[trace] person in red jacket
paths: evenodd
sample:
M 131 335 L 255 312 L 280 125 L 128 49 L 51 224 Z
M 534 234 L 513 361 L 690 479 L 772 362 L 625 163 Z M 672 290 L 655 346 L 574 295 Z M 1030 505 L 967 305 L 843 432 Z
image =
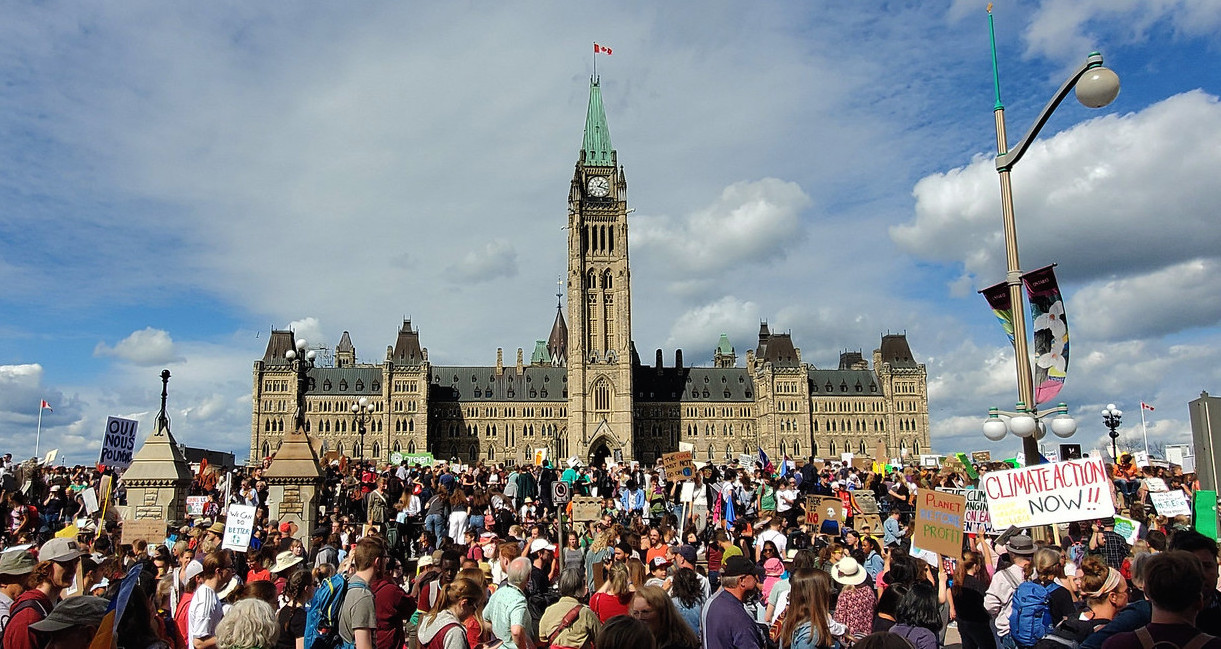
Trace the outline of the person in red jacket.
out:
M 377 626 L 375 634 L 375 647 L 401 647 L 405 644 L 404 622 L 414 614 L 418 603 L 386 575 L 391 571 L 387 570 L 370 585 L 374 598 Z
M 63 590 L 71 586 L 83 552 L 75 540 L 64 538 L 54 538 L 47 542 L 39 551 L 39 562 L 31 573 L 30 584 L 34 587 L 25 592 L 14 601 L 10 610 L 10 618 L 5 627 L 2 649 L 42 649 L 42 640 L 30 626 L 45 619 L 59 601 Z

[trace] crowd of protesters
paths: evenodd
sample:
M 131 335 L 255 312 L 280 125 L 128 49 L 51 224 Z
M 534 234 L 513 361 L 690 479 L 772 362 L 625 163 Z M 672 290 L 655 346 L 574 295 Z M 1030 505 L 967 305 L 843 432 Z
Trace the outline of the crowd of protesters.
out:
M 327 462 L 318 522 L 310 531 L 271 518 L 263 465 L 230 471 L 201 471 L 190 488 L 195 514 L 167 524 L 164 537 L 122 541 L 122 477 L 102 467 L 50 467 L 0 460 L 5 547 L 0 557 L 0 649 L 109 646 L 143 649 L 291 649 L 658 648 L 663 649 L 784 648 L 937 649 L 954 626 L 964 649 L 1152 649 L 1219 649 L 1218 545 L 1184 517 L 1165 519 L 1147 505 L 1150 477 L 1189 494 L 1199 485 L 1176 468 L 1136 467 L 1128 456 L 1110 465 L 1116 510 L 1141 523 L 1137 538 L 1117 534 L 1114 519 L 1074 522 L 1058 530 L 967 535 L 961 557 L 947 558 L 912 549 L 909 526 L 918 491 L 973 487 L 979 473 L 1009 466 L 862 467 L 830 462 L 705 465 L 686 481 L 666 481 L 664 471 L 634 463 L 588 466 L 572 458 L 558 466 L 453 465 L 395 466 L 338 458 Z M 222 549 L 227 507 L 235 503 L 256 507 L 255 528 L 245 552 Z M 573 522 L 573 507 L 553 500 L 556 482 L 566 482 L 572 494 L 600 499 L 597 515 Z M 844 520 L 821 520 L 805 506 L 810 495 L 840 499 Z

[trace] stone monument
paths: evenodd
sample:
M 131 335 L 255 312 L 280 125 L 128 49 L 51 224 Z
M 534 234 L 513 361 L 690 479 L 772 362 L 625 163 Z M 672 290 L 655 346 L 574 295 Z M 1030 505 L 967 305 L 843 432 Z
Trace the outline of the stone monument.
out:
M 319 514 L 318 499 L 325 478 L 305 427 L 304 408 L 306 392 L 310 383 L 307 373 L 313 365 L 314 351 L 299 354 L 291 350 L 285 356 L 296 372 L 298 384 L 297 397 L 297 410 L 292 431 L 286 434 L 270 465 L 263 475 L 268 485 L 267 505 L 269 509 L 269 518 L 277 520 L 282 524 L 289 521 L 299 527 L 297 537 L 303 541 L 309 550 L 310 535 L 317 524 Z M 305 352 L 305 341 L 297 341 L 301 352 Z
M 164 369 L 161 374 L 163 385 L 161 396 L 161 407 L 155 422 L 155 429 L 134 456 L 131 464 L 120 477 L 127 488 L 128 510 L 125 516 L 126 520 L 159 519 L 167 522 L 180 521 L 186 518 L 185 498 L 192 479 L 190 469 L 170 430 L 170 424 L 166 408 L 169 371 Z

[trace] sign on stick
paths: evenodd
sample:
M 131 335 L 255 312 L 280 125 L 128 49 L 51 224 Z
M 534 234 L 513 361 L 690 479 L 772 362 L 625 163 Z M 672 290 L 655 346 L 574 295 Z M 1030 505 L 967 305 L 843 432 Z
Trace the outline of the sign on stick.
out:
M 1101 458 L 1091 458 L 985 473 L 980 480 L 980 489 L 985 492 L 993 528 L 1002 530 L 1012 526 L 1027 527 L 1112 517 L 1116 513 L 1110 493 L 1111 484 Z
M 1114 518 L 1115 521 L 1114 532 L 1125 539 L 1129 545 L 1133 544 L 1138 540 L 1141 524 L 1135 520 L 1117 515 Z
M 1160 516 L 1171 517 L 1182 515 L 1185 516 L 1190 516 L 1192 512 L 1186 498 L 1186 494 L 1181 490 L 1176 490 L 1168 492 L 1154 492 L 1149 494 L 1155 509 Z
M 134 420 L 112 417 L 108 417 L 101 451 L 98 463 L 110 467 L 118 469 L 125 469 L 131 464 L 134 451 L 138 422 Z
M 927 490 L 921 490 L 918 494 L 912 544 L 948 557 L 961 558 L 964 513 L 966 506 L 965 496 L 943 492 Z
M 209 500 L 207 496 L 188 496 L 186 499 L 186 504 L 187 514 L 190 516 L 202 516 L 204 513 L 205 507 Z
M 661 460 L 663 470 L 667 481 L 678 481 L 693 480 L 695 469 L 693 458 L 693 453 L 689 451 L 680 451 L 676 452 L 663 454 Z
M 251 505 L 229 505 L 224 534 L 222 548 L 243 552 L 247 551 L 253 530 L 256 508 Z
M 965 497 L 966 506 L 963 515 L 964 532 L 978 534 L 988 534 L 993 533 L 986 495 L 981 489 L 944 489 L 945 492 Z
M 976 451 L 971 453 L 971 458 L 974 463 L 979 464 L 990 462 L 991 458 L 990 451 Z
M 124 520 L 121 525 L 121 544 L 131 544 L 140 539 L 150 543 L 160 544 L 166 537 L 166 521 L 159 519 L 140 519 L 136 520 Z
M 806 524 L 819 525 L 822 521 L 831 520 L 838 522 L 843 521 L 843 504 L 840 498 L 820 496 L 806 496 Z

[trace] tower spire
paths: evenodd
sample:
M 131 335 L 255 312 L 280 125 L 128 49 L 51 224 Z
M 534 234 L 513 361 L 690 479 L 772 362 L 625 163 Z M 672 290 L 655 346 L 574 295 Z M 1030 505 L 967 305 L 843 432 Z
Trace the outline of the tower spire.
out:
M 600 80 L 596 77 L 591 77 L 590 95 L 582 149 L 584 165 L 593 166 L 614 166 L 613 149 L 610 137 L 600 89 Z

